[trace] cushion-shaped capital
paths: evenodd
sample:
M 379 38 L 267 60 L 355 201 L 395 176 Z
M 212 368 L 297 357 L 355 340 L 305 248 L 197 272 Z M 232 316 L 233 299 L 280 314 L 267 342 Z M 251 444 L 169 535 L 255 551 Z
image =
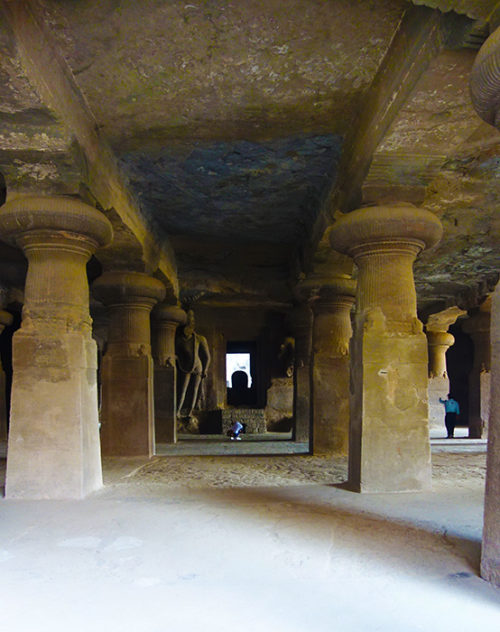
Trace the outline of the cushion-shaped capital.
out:
M 176 305 L 161 303 L 156 305 L 152 312 L 152 316 L 156 321 L 160 322 L 164 321 L 169 322 L 173 322 L 180 325 L 186 323 L 187 317 L 186 312 L 181 308 Z
M 354 299 L 356 295 L 356 281 L 349 277 L 334 277 L 327 280 L 323 284 L 319 293 L 319 299 L 329 300 L 338 297 L 349 297 Z
M 127 303 L 147 303 L 153 305 L 165 297 L 166 290 L 164 284 L 159 280 L 144 273 L 133 271 L 119 271 L 107 271 L 92 284 L 92 291 L 95 297 L 106 305 L 117 305 Z
M 330 232 L 330 241 L 333 248 L 338 251 L 353 256 L 359 246 L 380 243 L 398 245 L 407 242 L 414 242 L 417 251 L 434 246 L 440 241 L 442 234 L 442 226 L 440 220 L 432 212 L 408 204 L 407 205 L 379 206 L 359 209 L 345 215 L 334 224 Z
M 484 43 L 477 55 L 470 76 L 470 90 L 472 103 L 478 115 L 486 122 L 500 129 L 500 26 L 492 33 Z
M 112 237 L 112 228 L 108 219 L 98 210 L 78 200 L 68 197 L 26 196 L 13 199 L 0 207 L 0 234 L 8 241 L 17 243 L 19 239 L 28 233 L 36 231 L 45 231 L 59 233 L 70 233 L 86 237 L 95 243 L 98 248 L 110 244 Z
M 9 326 L 13 321 L 13 316 L 8 311 L 0 309 L 0 333 L 1 333 L 5 326 Z
M 445 346 L 449 347 L 453 345 L 455 340 L 454 336 L 448 332 L 432 331 L 428 331 L 427 334 L 428 344 L 431 346 Z

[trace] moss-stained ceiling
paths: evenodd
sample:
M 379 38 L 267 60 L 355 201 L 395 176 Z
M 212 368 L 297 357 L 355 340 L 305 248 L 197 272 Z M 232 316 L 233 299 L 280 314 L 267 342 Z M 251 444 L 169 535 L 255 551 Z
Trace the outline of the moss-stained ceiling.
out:
M 415 268 L 421 309 L 457 302 L 472 304 L 498 271 L 498 133 L 481 123 L 471 107 L 467 81 L 477 48 L 495 20 L 497 2 L 456 0 L 266 0 L 142 0 L 25 0 L 1 3 L 11 6 L 0 26 L 0 165 L 9 194 L 37 191 L 78 194 L 104 209 L 115 223 L 116 247 L 101 259 L 105 267 L 129 265 L 134 252 L 134 268 L 154 273 L 160 257 L 157 243 L 165 245 L 167 276 L 178 269 L 181 291 L 190 296 L 221 294 L 290 302 L 293 282 L 299 274 L 314 272 L 315 261 L 328 262 L 316 248 L 338 209 L 335 205 L 354 179 L 368 205 L 396 199 L 426 204 L 445 224 L 443 245 L 424 255 Z M 37 32 L 50 48 L 56 69 L 37 65 Z M 64 85 L 62 91 L 46 89 L 53 79 Z M 32 20 L 35 30 L 24 29 L 26 20 Z M 343 199 L 357 199 L 351 190 Z

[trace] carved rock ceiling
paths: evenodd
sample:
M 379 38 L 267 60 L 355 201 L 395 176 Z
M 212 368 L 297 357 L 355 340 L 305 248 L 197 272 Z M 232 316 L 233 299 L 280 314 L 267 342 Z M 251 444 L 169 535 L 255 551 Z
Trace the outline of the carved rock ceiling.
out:
M 94 119 L 100 139 L 111 148 L 127 185 L 157 241 L 168 241 L 175 255 L 183 297 L 223 295 L 289 303 L 296 274 L 311 267 L 304 254 L 328 193 L 337 185 L 345 144 L 369 102 L 370 89 L 409 4 L 401 0 L 198 0 L 180 2 L 176 0 L 38 0 L 30 6 Z M 457 303 L 472 307 L 491 286 L 499 268 L 500 134 L 479 121 L 470 104 L 467 79 L 477 50 L 463 45 L 445 46 L 422 73 L 378 144 L 362 190 L 365 204 L 397 199 L 423 203 L 441 218 L 446 229 L 442 244 L 422 257 L 415 268 L 420 307 L 425 313 Z M 4 174 L 9 194 L 37 191 L 76 194 L 85 186 L 93 193 L 85 171 L 85 155 L 55 106 L 46 104 L 24 64 L 8 20 L 0 20 L 0 172 Z M 414 1 L 427 16 L 435 7 L 447 12 L 448 23 L 485 28 L 496 2 Z

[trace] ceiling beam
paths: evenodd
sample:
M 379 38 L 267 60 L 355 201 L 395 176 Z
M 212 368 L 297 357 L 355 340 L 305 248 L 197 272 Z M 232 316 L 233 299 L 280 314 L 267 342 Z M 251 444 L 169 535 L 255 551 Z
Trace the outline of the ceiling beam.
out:
M 170 294 L 178 296 L 177 270 L 173 250 L 163 236 L 160 244 L 154 237 L 119 169 L 116 158 L 108 144 L 99 132 L 97 123 L 65 60 L 58 50 L 35 2 L 27 0 L 0 0 L 0 5 L 12 29 L 26 75 L 47 107 L 51 109 L 75 138 L 82 150 L 85 161 L 84 183 L 91 195 L 104 210 L 117 215 L 139 243 L 145 272 L 150 273 L 160 272 Z
M 408 100 L 417 82 L 431 62 L 444 47 L 443 18 L 441 13 L 425 7 L 410 7 L 404 14 L 365 98 L 363 110 L 358 119 L 352 122 L 351 129 L 344 140 L 343 151 L 337 178 L 332 188 L 326 197 L 312 231 L 310 241 L 303 257 L 303 266 L 306 270 L 314 265 L 314 259 L 318 250 L 329 248 L 325 235 L 339 211 L 345 213 L 357 208 L 361 204 L 362 194 L 362 186 L 370 168 L 374 153 L 402 107 Z

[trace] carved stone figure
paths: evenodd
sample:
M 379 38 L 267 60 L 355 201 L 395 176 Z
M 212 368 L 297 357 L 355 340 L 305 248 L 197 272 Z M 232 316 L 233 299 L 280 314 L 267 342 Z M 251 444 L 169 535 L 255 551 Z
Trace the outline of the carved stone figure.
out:
M 176 337 L 176 353 L 179 387 L 179 393 L 177 415 L 181 417 L 181 411 L 185 408 L 185 416 L 190 418 L 197 403 L 202 379 L 206 377 L 211 358 L 206 338 L 195 332 L 194 312 L 190 309 L 187 313 L 187 322 L 183 327 L 179 328 Z

